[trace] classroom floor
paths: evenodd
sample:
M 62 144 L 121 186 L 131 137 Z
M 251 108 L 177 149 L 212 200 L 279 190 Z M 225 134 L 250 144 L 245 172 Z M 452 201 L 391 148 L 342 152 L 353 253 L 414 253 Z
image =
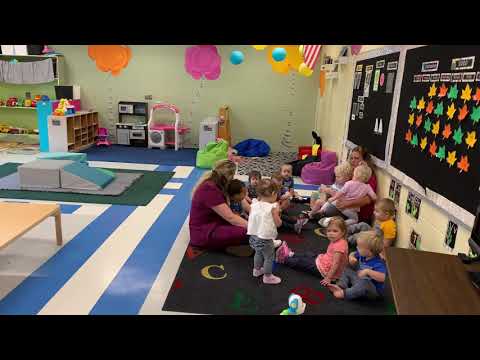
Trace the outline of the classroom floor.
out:
M 192 151 L 185 152 L 178 160 L 169 153 L 167 158 L 160 156 L 156 164 L 151 160 L 158 151 L 148 154 L 148 163 L 142 163 L 142 156 L 137 156 L 137 162 L 132 162 L 132 155 L 123 149 L 116 151 L 112 149 L 111 153 L 90 151 L 88 155 L 90 165 L 108 168 L 136 169 L 154 171 L 171 171 L 176 173 L 155 198 L 145 207 L 72 203 L 62 203 L 62 219 L 64 246 L 56 247 L 53 218 L 46 220 L 4 249 L 0 251 L 0 314 L 119 314 L 124 315 L 147 314 L 186 314 L 161 311 L 165 301 L 189 242 L 188 219 L 191 191 L 203 171 L 192 167 Z M 3 152 L 0 156 L 0 165 L 9 162 L 25 163 L 34 159 L 33 155 L 10 154 Z M 303 184 L 299 180 L 297 190 L 302 194 L 307 195 L 316 187 Z M 247 177 L 238 175 L 244 181 Z

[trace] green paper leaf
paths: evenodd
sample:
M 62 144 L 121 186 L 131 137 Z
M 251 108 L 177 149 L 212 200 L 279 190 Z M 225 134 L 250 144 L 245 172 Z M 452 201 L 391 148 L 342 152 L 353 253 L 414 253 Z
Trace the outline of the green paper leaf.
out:
M 474 105 L 473 110 L 470 116 L 470 117 L 475 124 L 480 120 L 480 105 L 479 107 L 475 107 Z
M 418 139 L 417 134 L 414 134 L 414 135 L 411 141 L 411 145 L 415 147 L 416 146 L 418 146 Z
M 438 103 L 435 109 L 434 114 L 438 116 L 442 116 L 443 114 L 444 109 L 443 108 L 443 102 L 439 102 L 441 103 Z
M 415 110 L 417 106 L 417 101 L 415 96 L 411 101 L 410 104 L 410 109 Z
M 445 158 L 445 146 L 443 145 L 442 147 L 441 145 L 436 155 L 436 157 L 440 159 L 440 161 L 444 160 Z
M 457 145 L 461 144 L 463 140 L 463 133 L 461 127 L 462 126 L 458 126 L 460 127 L 455 130 L 453 138 L 456 144 Z
M 425 122 L 424 124 L 424 128 L 427 133 L 429 133 L 431 130 L 431 122 L 429 118 L 427 117 Z
M 457 99 L 458 95 L 458 91 L 457 84 L 453 85 L 455 86 L 450 87 L 450 89 L 448 95 L 448 99 Z

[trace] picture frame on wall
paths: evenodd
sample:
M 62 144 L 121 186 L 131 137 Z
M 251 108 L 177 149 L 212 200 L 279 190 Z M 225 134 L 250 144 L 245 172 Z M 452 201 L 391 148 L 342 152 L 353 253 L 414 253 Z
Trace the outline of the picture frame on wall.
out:
M 421 203 L 421 198 L 413 192 L 409 191 L 406 204 L 406 213 L 412 217 L 416 220 L 418 220 L 420 211 Z
M 413 229 L 412 228 L 410 235 L 410 239 L 409 248 L 411 249 L 420 250 L 421 238 L 420 234 L 418 233 Z
M 458 231 L 458 226 L 457 224 L 450 220 L 448 223 L 447 228 L 445 239 L 444 241 L 444 245 L 452 252 L 455 247 L 456 239 Z

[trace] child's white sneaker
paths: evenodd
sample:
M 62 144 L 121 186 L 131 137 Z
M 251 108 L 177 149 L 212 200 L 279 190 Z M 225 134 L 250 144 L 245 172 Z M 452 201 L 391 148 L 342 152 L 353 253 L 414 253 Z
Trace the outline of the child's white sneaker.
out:
M 259 269 L 253 269 L 253 275 L 254 277 L 258 277 L 262 275 L 264 275 L 264 271 L 263 267 Z
M 281 278 L 276 276 L 272 274 L 268 275 L 263 275 L 263 283 L 268 284 L 278 284 L 281 282 Z

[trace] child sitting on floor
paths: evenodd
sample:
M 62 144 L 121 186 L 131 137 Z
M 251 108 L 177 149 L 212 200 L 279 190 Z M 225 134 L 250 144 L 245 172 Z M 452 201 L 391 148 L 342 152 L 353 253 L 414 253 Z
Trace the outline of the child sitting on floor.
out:
M 311 252 L 307 252 L 302 254 L 295 253 L 289 249 L 285 241 L 281 245 L 277 250 L 276 255 L 276 261 L 294 269 L 312 274 L 322 279 L 321 284 L 325 286 L 329 284 L 333 281 L 340 278 L 348 262 L 348 245 L 345 239 L 346 233 L 346 225 L 343 219 L 339 217 L 333 217 L 329 223 L 327 229 L 327 237 L 330 242 L 325 254 L 315 254 Z
M 280 174 L 282 178 L 282 185 L 281 196 L 285 196 L 287 193 L 290 200 L 291 199 L 295 196 L 294 187 L 294 180 L 292 174 L 292 165 L 288 164 L 283 164 L 280 169 Z
M 384 259 L 384 252 L 386 248 L 392 246 L 392 245 L 396 238 L 396 224 L 394 219 L 395 215 L 395 206 L 394 201 L 388 198 L 382 198 L 375 203 L 374 215 L 375 217 L 374 228 L 381 233 L 383 240 L 383 250 L 380 256 Z M 356 245 L 357 239 L 360 232 L 365 231 L 372 230 L 372 227 L 368 224 L 362 222 L 362 223 L 352 225 L 347 228 L 347 240 L 349 244 Z
M 247 192 L 246 185 L 241 181 L 237 179 L 232 179 L 234 180 L 230 181 L 227 187 L 227 191 L 229 198 L 229 205 L 232 211 L 233 212 L 247 219 L 248 219 L 248 214 L 250 210 L 250 206 L 246 200 L 246 196 Z
M 353 169 L 349 162 L 343 162 L 343 163 L 335 167 L 334 171 L 335 173 L 335 183 L 330 186 L 320 185 L 318 192 L 312 193 L 310 204 L 311 210 L 308 214 L 310 218 L 314 217 L 318 213 L 319 213 L 322 207 L 326 202 L 328 198 L 335 195 L 344 185 L 348 181 L 352 179 Z
M 260 172 L 256 170 L 252 170 L 248 175 L 248 181 L 247 192 L 248 190 L 247 200 L 250 204 L 252 200 L 252 199 L 257 198 L 256 187 L 258 183 L 262 178 L 262 177 Z
M 321 217 L 326 216 L 334 216 L 341 215 L 346 218 L 346 222 L 347 226 L 354 224 L 358 222 L 358 216 L 359 208 L 354 208 L 339 210 L 336 206 L 336 200 L 343 198 L 348 201 L 359 199 L 367 195 L 373 200 L 375 201 L 377 197 L 371 186 L 367 183 L 371 176 L 372 172 L 369 166 L 363 164 L 356 167 L 353 173 L 353 179 L 345 183 L 343 187 L 330 198 L 327 201 L 322 207 L 319 213 Z
M 308 218 L 304 217 L 305 216 L 293 217 L 289 216 L 282 212 L 289 208 L 291 204 L 290 199 L 290 194 L 283 186 L 283 176 L 279 173 L 274 173 L 271 178 L 280 190 L 278 194 L 277 201 L 279 205 L 280 212 L 282 221 L 282 227 L 285 229 L 294 231 L 298 234 L 300 234 L 303 227 L 308 221 Z M 282 196 L 282 190 L 284 191 Z
M 366 231 L 359 234 L 357 241 L 357 251 L 349 255 L 349 259 L 350 267 L 347 267 L 337 283 L 328 285 L 328 288 L 336 298 L 350 300 L 360 298 L 364 298 L 375 299 L 383 296 L 384 292 L 384 284 L 387 270 L 384 262 L 379 255 L 383 248 L 383 243 L 381 238 L 377 232 L 373 231 Z
M 275 253 L 274 249 L 281 244 L 281 240 L 277 240 L 277 227 L 281 226 L 282 222 L 279 213 L 279 206 L 277 202 L 278 187 L 272 180 L 264 179 L 259 181 L 257 188 L 258 199 L 252 199 L 251 210 L 248 222 L 247 234 L 250 236 L 249 242 L 251 247 L 255 250 L 253 276 L 256 277 L 263 275 L 263 283 L 268 284 L 278 284 L 282 279 L 272 274 L 272 270 Z

